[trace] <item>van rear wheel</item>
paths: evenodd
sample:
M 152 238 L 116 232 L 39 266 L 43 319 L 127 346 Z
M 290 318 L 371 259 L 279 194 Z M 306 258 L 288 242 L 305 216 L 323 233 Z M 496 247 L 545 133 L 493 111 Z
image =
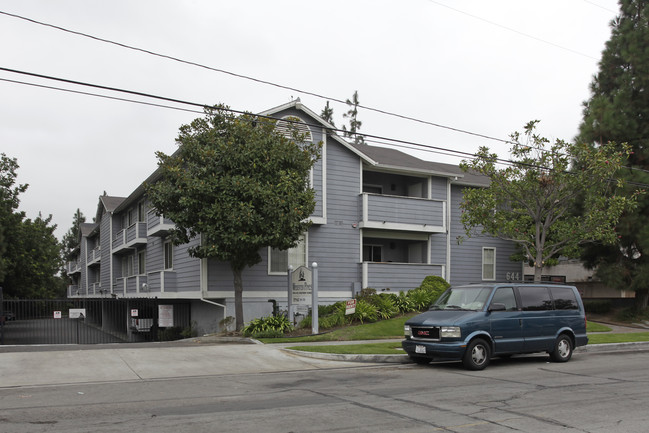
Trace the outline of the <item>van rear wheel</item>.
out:
M 470 342 L 466 349 L 463 359 L 463 364 L 466 369 L 473 370 L 483 370 L 489 364 L 491 355 L 491 346 L 484 340 L 479 338 Z
M 573 344 L 571 339 L 567 334 L 563 334 L 558 337 L 555 343 L 554 350 L 550 354 L 551 360 L 555 362 L 566 362 L 571 359 L 573 351 Z

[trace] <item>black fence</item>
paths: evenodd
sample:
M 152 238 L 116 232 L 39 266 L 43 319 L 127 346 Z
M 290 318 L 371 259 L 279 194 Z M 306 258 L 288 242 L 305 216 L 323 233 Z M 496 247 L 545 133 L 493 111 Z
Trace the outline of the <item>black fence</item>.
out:
M 102 299 L 28 300 L 4 300 L 0 312 L 0 344 L 9 345 L 54 344 L 86 344 L 119 343 L 170 340 L 182 338 L 191 334 L 191 312 L 189 303 L 145 298 L 119 299 L 106 298 Z

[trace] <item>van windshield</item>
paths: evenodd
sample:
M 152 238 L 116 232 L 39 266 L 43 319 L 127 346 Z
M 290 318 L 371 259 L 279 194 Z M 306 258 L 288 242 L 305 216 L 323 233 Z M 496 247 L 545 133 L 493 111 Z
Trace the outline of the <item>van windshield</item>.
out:
M 472 287 L 454 287 L 450 288 L 440 296 L 436 302 L 429 309 L 436 310 L 442 309 L 447 310 L 470 310 L 475 311 L 482 310 L 492 289 L 491 287 L 470 286 Z

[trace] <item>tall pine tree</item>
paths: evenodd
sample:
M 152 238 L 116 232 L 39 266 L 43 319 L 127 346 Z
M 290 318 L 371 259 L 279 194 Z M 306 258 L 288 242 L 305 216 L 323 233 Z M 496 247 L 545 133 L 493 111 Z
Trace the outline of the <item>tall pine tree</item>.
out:
M 577 140 L 595 145 L 608 142 L 629 143 L 633 152 L 621 174 L 628 182 L 629 188 L 636 189 L 640 186 L 649 184 L 649 3 L 642 0 L 620 0 L 620 15 L 611 22 L 612 31 L 611 38 L 607 43 L 599 64 L 599 72 L 595 75 L 591 84 L 591 98 L 584 103 L 583 119 Z M 636 292 L 636 308 L 646 310 L 649 297 L 649 194 L 639 196 L 637 208 L 623 216 L 617 227 L 619 244 L 611 246 L 598 245 L 586 249 L 582 258 L 587 265 L 597 268 L 597 275 L 604 283 L 621 290 L 631 290 Z
M 343 118 L 349 118 L 349 128 L 343 125 L 344 136 L 346 137 L 353 138 L 355 143 L 364 143 L 364 136 L 357 134 L 361 127 L 362 122 L 357 119 L 359 102 L 358 91 L 355 91 L 353 95 L 352 100 L 347 99 L 346 103 L 350 108 L 347 112 L 343 114 Z

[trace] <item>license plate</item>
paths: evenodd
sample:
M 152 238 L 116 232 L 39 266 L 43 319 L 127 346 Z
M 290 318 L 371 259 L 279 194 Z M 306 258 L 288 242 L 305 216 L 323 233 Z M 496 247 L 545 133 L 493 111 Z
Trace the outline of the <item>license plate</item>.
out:
M 425 354 L 426 352 L 426 347 L 422 345 L 416 345 L 415 348 L 415 353 L 421 354 Z

